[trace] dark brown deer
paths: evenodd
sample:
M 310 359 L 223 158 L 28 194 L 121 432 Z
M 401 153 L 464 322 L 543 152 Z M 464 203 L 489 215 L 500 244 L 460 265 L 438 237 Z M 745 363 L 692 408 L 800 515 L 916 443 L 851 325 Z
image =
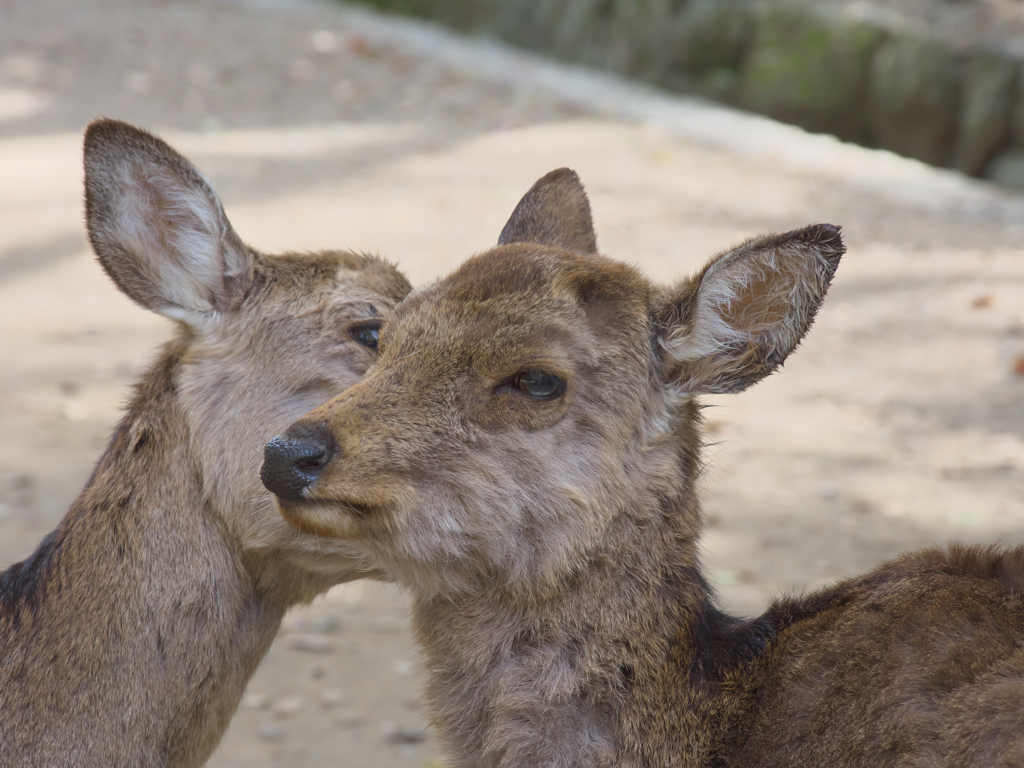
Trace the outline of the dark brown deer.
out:
M 299 533 L 284 523 L 258 477 L 265 440 L 315 405 L 358 381 L 372 361 L 381 316 L 403 298 L 410 286 L 395 268 L 375 257 L 346 252 L 265 256 L 244 245 L 230 225 L 211 186 L 190 163 L 157 138 L 123 123 L 106 120 L 91 124 L 85 135 L 86 211 L 90 239 L 101 264 L 120 289 L 138 304 L 177 321 L 179 330 L 141 380 L 92 477 L 63 520 L 28 559 L 0 574 L 0 766 L 153 766 L 181 768 L 201 765 L 217 745 L 254 670 L 270 646 L 286 609 L 339 583 L 369 574 L 350 546 Z
M 780 599 L 756 620 L 735 619 L 717 609 L 699 563 L 701 516 L 695 486 L 701 467 L 700 394 L 740 392 L 775 370 L 795 348 L 812 322 L 844 250 L 838 226 L 822 225 L 744 242 L 672 288 L 653 285 L 632 268 L 597 255 L 587 199 L 574 173 L 564 169 L 542 178 L 518 205 L 494 249 L 471 259 L 452 275 L 407 297 L 381 331 L 379 361 L 363 381 L 298 422 L 267 453 L 268 477 L 301 477 L 289 485 L 270 482 L 285 517 L 300 530 L 354 543 L 413 595 L 414 630 L 425 652 L 431 715 L 455 767 L 794 766 L 1024 766 L 1024 549 L 954 547 L 918 552 L 809 596 Z M 321 457 L 316 472 L 294 470 L 280 444 Z

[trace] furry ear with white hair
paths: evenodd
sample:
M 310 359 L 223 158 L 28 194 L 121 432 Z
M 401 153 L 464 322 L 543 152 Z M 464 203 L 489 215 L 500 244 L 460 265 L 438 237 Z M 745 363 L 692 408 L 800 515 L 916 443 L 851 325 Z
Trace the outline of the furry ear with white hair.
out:
M 105 119 L 90 123 L 85 135 L 84 150 L 87 225 L 91 244 L 106 272 L 126 295 L 145 308 L 193 326 L 202 326 L 219 313 L 235 310 L 253 283 L 253 254 L 235 233 L 212 186 L 190 162 L 161 140 L 127 123 Z
M 771 373 L 784 362 L 809 329 L 845 250 L 838 226 L 821 224 L 783 234 L 756 238 L 711 260 L 700 273 L 659 297 L 655 312 L 661 378 L 672 389 L 683 394 L 738 393 Z

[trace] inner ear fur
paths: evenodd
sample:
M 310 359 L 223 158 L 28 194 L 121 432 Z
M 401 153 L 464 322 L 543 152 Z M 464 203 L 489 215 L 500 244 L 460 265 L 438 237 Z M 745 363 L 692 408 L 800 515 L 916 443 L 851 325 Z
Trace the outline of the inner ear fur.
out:
M 195 325 L 213 313 L 235 310 L 253 284 L 254 255 L 241 241 L 225 215 L 219 199 L 209 182 L 191 163 L 159 138 L 126 123 L 106 119 L 93 122 L 86 131 L 84 145 L 87 226 L 91 243 L 105 271 L 125 294 L 142 306 L 159 313 Z
M 668 385 L 687 393 L 733 393 L 742 391 L 777 369 L 797 346 L 810 327 L 845 250 L 838 225 L 820 224 L 782 234 L 755 238 L 711 260 L 698 275 L 660 296 L 655 311 L 655 324 L 663 377 Z
M 589 201 L 578 175 L 569 168 L 560 168 L 549 173 L 539 179 L 521 199 L 499 236 L 498 245 L 517 243 L 529 243 L 556 247 L 586 255 L 598 254 Z

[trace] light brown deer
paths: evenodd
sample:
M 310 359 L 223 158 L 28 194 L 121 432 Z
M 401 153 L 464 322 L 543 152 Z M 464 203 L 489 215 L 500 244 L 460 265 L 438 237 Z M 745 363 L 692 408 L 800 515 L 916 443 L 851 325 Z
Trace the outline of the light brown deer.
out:
M 180 768 L 204 764 L 224 732 L 249 679 L 272 642 L 285 610 L 339 583 L 369 574 L 349 545 L 302 534 L 284 524 L 258 475 L 264 441 L 310 408 L 359 380 L 372 361 L 381 317 L 408 293 L 409 284 L 394 267 L 375 257 L 346 252 L 266 256 L 244 245 L 232 228 L 212 187 L 187 160 L 157 138 L 123 123 L 105 120 L 91 124 L 85 135 L 86 211 L 90 241 L 104 268 L 122 291 L 142 306 L 178 321 L 178 332 L 137 385 L 126 412 L 90 480 L 61 523 L 28 559 L 0 574 L 0 766 L 154 766 Z
M 739 392 L 769 374 L 792 352 L 812 322 L 844 250 L 838 226 L 820 225 L 750 241 L 712 260 L 695 276 L 669 288 L 653 285 L 632 268 L 597 255 L 587 199 L 574 173 L 564 169 L 542 178 L 518 205 L 494 249 L 472 258 L 452 275 L 407 297 L 381 331 L 379 361 L 363 381 L 291 426 L 284 439 L 320 460 L 302 487 L 277 488 L 281 511 L 298 529 L 354 543 L 413 595 L 414 629 L 425 653 L 431 715 L 454 766 L 618 766 L 623 768 L 713 766 L 1024 766 L 1024 551 L 953 547 L 910 554 L 812 595 L 779 599 L 759 619 L 739 620 L 718 611 L 699 564 L 701 517 L 695 486 L 701 467 L 699 394 Z M 268 449 L 267 463 L 287 472 L 287 455 Z

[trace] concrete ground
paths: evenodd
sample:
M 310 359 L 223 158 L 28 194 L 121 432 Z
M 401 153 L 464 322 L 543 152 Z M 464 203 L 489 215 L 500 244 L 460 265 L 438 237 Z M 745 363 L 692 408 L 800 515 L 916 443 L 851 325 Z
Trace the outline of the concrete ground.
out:
M 1023 542 L 1024 534 L 1024 198 L 905 160 L 543 61 L 331 3 L 169 0 L 131 7 L 114 0 L 0 0 L 0 568 L 22 559 L 58 521 L 102 450 L 131 382 L 170 332 L 166 322 L 135 307 L 112 287 L 87 251 L 82 228 L 80 134 L 88 119 L 102 114 L 134 122 L 162 134 L 211 176 L 241 237 L 264 251 L 346 247 L 387 253 L 420 285 L 492 244 L 520 195 L 544 172 L 566 164 L 578 170 L 590 193 L 602 249 L 667 282 L 697 268 L 707 256 L 750 235 L 824 221 L 843 224 L 849 250 L 813 331 L 783 371 L 741 396 L 715 398 L 704 490 L 706 564 L 727 608 L 753 614 L 781 591 L 807 589 L 868 568 L 901 551 L 945 540 Z M 438 755 L 417 696 L 420 683 L 402 595 L 391 586 L 355 583 L 290 616 L 211 766 L 436 766 Z

